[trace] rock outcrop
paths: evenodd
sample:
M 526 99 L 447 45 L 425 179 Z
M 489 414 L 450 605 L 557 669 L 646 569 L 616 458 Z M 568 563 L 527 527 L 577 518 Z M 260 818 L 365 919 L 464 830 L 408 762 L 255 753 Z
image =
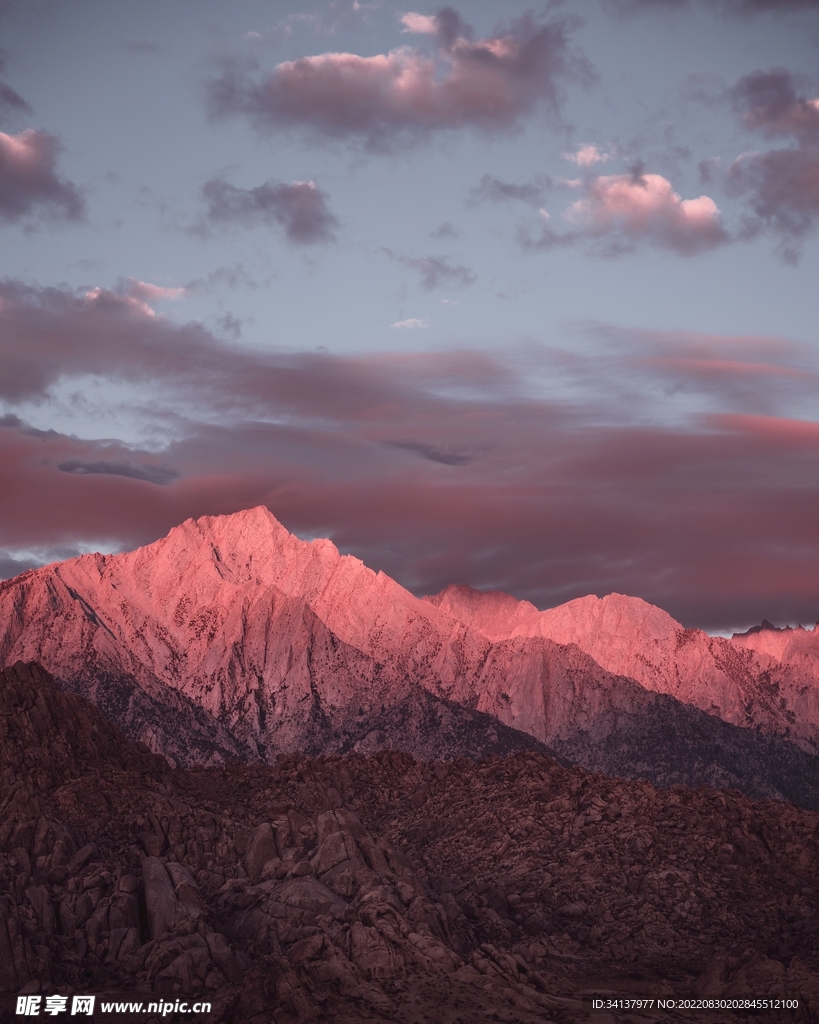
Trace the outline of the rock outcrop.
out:
M 799 1001 L 786 1019 L 808 1022 L 819 1012 L 819 814 L 780 802 L 754 802 L 738 793 L 675 786 L 667 790 L 565 767 L 538 750 L 475 763 L 462 758 L 425 764 L 397 752 L 312 758 L 282 754 L 275 763 L 181 770 L 124 737 L 82 698 L 61 692 L 39 667 L 20 664 L 0 674 L 0 992 L 42 996 L 94 992 L 99 1000 L 211 1002 L 210 1021 L 288 1024 L 423 1021 L 427 1024 L 601 1021 L 588 1002 L 591 995 L 702 998 L 773 996 Z M 725 1012 L 704 1010 L 696 1019 L 724 1023 Z M 752 1019 L 782 1021 L 782 1014 L 760 1012 Z M 142 1012 L 133 1017 L 150 1024 L 161 1016 Z M 616 1013 L 604 1019 L 643 1019 Z

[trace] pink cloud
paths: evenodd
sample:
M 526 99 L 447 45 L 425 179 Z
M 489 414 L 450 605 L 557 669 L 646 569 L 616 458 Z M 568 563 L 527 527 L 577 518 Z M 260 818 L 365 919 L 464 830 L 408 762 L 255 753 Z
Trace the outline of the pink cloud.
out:
M 708 251 L 726 242 L 728 237 L 715 202 L 707 196 L 684 200 L 661 175 L 636 171 L 629 174 L 594 176 L 570 184 L 582 190 L 582 195 L 564 211 L 563 216 L 573 227 L 572 231 L 562 234 L 545 225 L 538 240 L 524 234 L 520 237 L 526 247 L 541 248 L 583 240 L 600 243 L 604 253 L 615 254 L 633 249 L 640 241 L 688 255 Z
M 580 147 L 575 154 L 566 152 L 560 154 L 566 159 L 582 167 L 590 167 L 602 162 L 607 162 L 611 157 L 610 153 L 601 153 L 596 145 L 592 144 L 587 144 Z
M 389 324 L 392 328 L 401 330 L 424 329 L 428 329 L 428 323 L 422 319 L 416 318 L 409 318 Z
M 572 204 L 566 212 L 566 218 L 584 232 L 597 236 L 619 233 L 634 239 L 648 238 L 663 246 L 689 253 L 711 248 L 725 240 L 718 207 L 710 197 L 704 196 L 683 201 L 665 178 L 656 174 L 642 174 L 638 176 L 624 174 L 598 177 L 586 185 L 586 195 Z
M 302 127 L 324 136 L 361 139 L 370 148 L 385 148 L 399 139 L 417 138 L 431 131 L 473 127 L 490 133 L 515 128 L 521 117 L 542 103 L 557 114 L 560 79 L 590 75 L 586 61 L 569 51 L 568 32 L 573 22 L 556 18 L 541 24 L 528 15 L 487 38 L 473 41 L 471 31 L 453 10 L 447 7 L 434 16 L 410 14 L 403 16 L 404 30 L 435 36 L 435 49 L 431 55 L 409 45 L 367 58 L 352 53 L 327 53 L 284 62 L 258 82 L 229 69 L 210 83 L 209 101 L 212 115 L 245 114 L 261 129 Z
M 430 16 L 411 13 L 402 16 L 401 22 L 405 26 L 404 30 L 418 34 L 434 36 L 443 49 L 450 50 L 460 42 L 473 40 L 473 30 L 468 24 L 464 22 L 460 15 L 453 7 L 443 7 L 435 14 Z
M 51 387 L 65 375 L 89 373 L 136 381 L 145 380 L 163 365 L 171 375 L 184 374 L 184 366 L 196 357 L 205 358 L 211 344 L 210 336 L 194 325 L 178 328 L 159 316 L 144 299 L 144 282 L 125 281 L 115 291 L 95 286 L 82 295 L 58 289 L 39 290 L 14 282 L 0 282 L 0 399 L 14 403 L 47 395 Z M 181 352 L 180 345 L 183 340 L 185 352 Z
M 133 297 L 147 302 L 169 300 L 177 300 L 185 296 L 188 290 L 184 287 L 172 287 L 162 286 L 132 278 L 129 282 L 128 293 Z
M 438 21 L 436 17 L 410 12 L 403 15 L 400 20 L 404 27 L 403 31 L 411 33 L 434 35 L 438 32 Z
M 689 373 L 693 375 L 725 376 L 733 378 L 749 376 L 756 377 L 774 376 L 797 377 L 807 376 L 804 372 L 791 367 L 723 359 L 689 358 L 655 358 L 650 361 L 656 366 L 667 368 L 676 372 Z M 815 375 L 810 374 L 811 379 L 815 379 Z
M 131 278 L 127 282 L 121 283 L 115 294 L 99 287 L 95 287 L 86 292 L 85 298 L 88 303 L 107 305 L 113 300 L 122 303 L 131 311 L 141 316 L 156 317 L 156 312 L 152 305 L 159 301 L 176 300 L 187 294 L 188 289 L 181 287 L 164 287 Z
M 669 395 L 675 395 L 691 410 L 709 413 L 731 409 L 733 413 L 776 415 L 787 409 L 792 416 L 814 414 L 816 389 L 819 385 L 819 368 L 809 348 L 787 339 L 768 336 L 724 336 L 690 332 L 625 331 L 608 328 L 601 333 L 612 347 L 618 362 L 627 361 L 635 377 L 647 374 L 663 404 L 669 406 Z M 613 381 L 618 377 L 617 365 L 610 368 Z
M 67 220 L 78 220 L 84 215 L 84 201 L 76 186 L 58 176 L 56 165 L 61 146 L 55 137 L 33 129 L 28 129 L 16 135 L 0 132 L 0 220 L 15 222 L 35 213 L 44 212 L 55 218 Z
M 805 444 L 819 453 L 819 422 L 800 420 L 782 417 L 742 414 L 726 414 L 710 417 L 713 423 L 723 429 L 747 435 L 757 441 L 773 442 L 777 446 L 783 442 L 789 444 Z

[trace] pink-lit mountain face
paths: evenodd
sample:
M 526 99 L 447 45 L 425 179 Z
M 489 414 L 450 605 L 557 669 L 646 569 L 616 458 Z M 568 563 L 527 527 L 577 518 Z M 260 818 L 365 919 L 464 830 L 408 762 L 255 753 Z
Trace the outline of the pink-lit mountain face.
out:
M 760 629 L 728 639 L 685 628 L 664 611 L 637 598 L 611 594 L 601 599 L 591 595 L 542 612 L 529 603 L 501 593 L 482 593 L 463 586 L 451 586 L 426 601 L 496 642 L 511 639 L 544 637 L 563 645 L 576 645 L 607 671 L 634 679 L 648 690 L 669 695 L 733 724 L 787 736 L 811 754 L 819 753 L 819 632 L 802 629 Z
M 228 516 L 189 520 L 152 545 L 118 556 L 89 555 L 29 572 L 0 585 L 0 665 L 39 661 L 64 687 L 86 695 L 130 735 L 181 764 L 231 759 L 272 759 L 276 753 L 302 750 L 313 754 L 396 747 L 420 756 L 479 756 L 544 744 L 572 760 L 617 774 L 642 774 L 661 782 L 702 781 L 745 787 L 764 796 L 781 793 L 765 776 L 768 763 L 784 757 L 794 778 L 809 776 L 819 744 L 819 691 L 808 633 L 802 646 L 765 649 L 765 639 L 720 640 L 681 626 L 662 611 L 631 597 L 585 598 L 545 612 L 506 596 L 453 587 L 435 597 L 419 600 L 383 573 L 374 573 L 355 558 L 341 555 L 329 540 L 303 541 L 292 535 L 263 507 Z

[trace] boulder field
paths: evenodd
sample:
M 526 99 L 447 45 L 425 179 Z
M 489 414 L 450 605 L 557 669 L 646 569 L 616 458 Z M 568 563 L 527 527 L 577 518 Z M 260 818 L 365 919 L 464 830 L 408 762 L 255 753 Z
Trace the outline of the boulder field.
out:
M 735 1011 L 733 1020 L 814 1021 L 819 1010 L 819 814 L 776 800 L 754 801 L 738 792 L 612 778 L 560 763 L 540 750 L 422 763 L 399 751 L 325 756 L 281 753 L 274 762 L 181 769 L 127 738 L 82 697 L 62 692 L 39 666 L 20 663 L 0 673 L 0 992 L 6 993 L 2 1019 L 13 1019 L 13 994 L 95 993 L 97 997 L 210 1001 L 212 1022 L 455 1024 L 691 1020 L 690 1011 L 591 1014 L 589 998 L 718 999 L 779 998 L 799 1001 L 795 1011 Z M 725 1011 L 697 1010 L 696 1020 L 725 1022 Z

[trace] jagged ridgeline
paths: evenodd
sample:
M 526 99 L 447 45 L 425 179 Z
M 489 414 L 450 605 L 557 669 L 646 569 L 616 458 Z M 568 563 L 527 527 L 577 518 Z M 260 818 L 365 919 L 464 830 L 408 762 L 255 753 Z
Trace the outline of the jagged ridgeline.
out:
M 481 594 L 459 586 L 422 600 L 322 539 L 307 543 L 291 535 L 264 507 L 227 516 L 189 520 L 152 545 L 118 556 L 89 555 L 32 571 L 0 585 L 0 664 L 37 660 L 65 689 L 87 697 L 127 734 L 180 765 L 211 764 L 232 760 L 275 762 L 276 755 L 300 751 L 311 755 L 396 749 L 426 760 L 529 750 L 548 751 L 589 768 L 658 782 L 735 787 L 755 797 L 776 796 L 819 807 L 819 637 L 811 631 L 766 629 L 728 640 L 684 628 L 664 612 L 638 599 L 614 595 L 584 598 L 544 612 L 504 594 Z

